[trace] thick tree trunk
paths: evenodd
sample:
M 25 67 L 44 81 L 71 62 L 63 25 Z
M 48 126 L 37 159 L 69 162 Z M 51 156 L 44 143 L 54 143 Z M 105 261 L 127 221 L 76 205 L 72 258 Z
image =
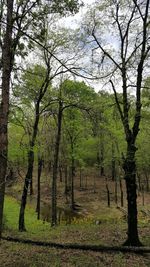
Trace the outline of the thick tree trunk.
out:
M 58 118 L 57 127 L 56 141 L 55 145 L 54 158 L 53 175 L 52 180 L 52 215 L 51 226 L 53 226 L 57 225 L 57 179 L 58 167 L 59 151 L 61 136 L 61 130 L 62 120 L 63 108 L 63 104 L 61 100 L 60 99 L 59 104 Z
M 136 188 L 137 190 L 136 181 L 136 172 L 135 153 L 136 149 L 135 145 L 132 143 L 128 144 L 127 155 L 123 166 L 125 173 L 125 178 L 127 193 L 128 214 L 128 226 L 127 239 L 124 245 L 133 246 L 141 246 L 141 243 L 139 239 L 138 233 L 138 229 L 137 210 L 137 195 Z
M 4 205 L 5 185 L 5 180 L 7 169 L 7 165 L 8 143 L 8 124 L 9 102 L 10 80 L 11 74 L 13 57 L 12 52 L 12 24 L 13 4 L 14 0 L 8 0 L 7 3 L 7 23 L 3 46 L 2 51 L 2 91 L 1 95 L 0 114 L 0 237 L 1 239 L 2 232 L 3 210 Z

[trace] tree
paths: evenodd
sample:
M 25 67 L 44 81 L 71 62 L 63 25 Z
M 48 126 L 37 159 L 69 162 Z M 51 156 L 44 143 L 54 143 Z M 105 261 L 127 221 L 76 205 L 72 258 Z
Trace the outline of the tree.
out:
M 20 232 L 25 230 L 24 215 L 26 205 L 27 195 L 29 184 L 30 186 L 30 194 L 34 193 L 33 192 L 32 182 L 32 178 L 34 159 L 34 148 L 38 131 L 38 126 L 41 113 L 41 102 L 49 87 L 50 81 L 50 68 L 49 64 L 47 69 L 48 70 L 46 70 L 40 66 L 36 65 L 33 70 L 29 69 L 24 75 L 24 83 L 22 83 L 21 93 L 24 94 L 25 91 L 29 93 L 28 98 L 29 96 L 32 102 L 33 99 L 33 102 L 29 103 L 32 105 L 34 102 L 34 112 L 35 110 L 33 125 L 31 130 L 31 134 L 29 143 L 28 156 L 28 164 L 27 171 L 24 183 L 21 205 L 20 209 L 19 222 L 19 228 Z M 35 78 L 36 75 L 36 80 Z M 33 79 L 34 76 L 34 81 Z
M 1 142 L 0 151 L 1 158 L 0 169 L 0 205 L 0 236 L 1 238 L 2 230 L 3 209 L 5 190 L 5 179 L 7 167 L 7 162 L 8 140 L 8 119 L 9 109 L 10 87 L 10 80 L 12 71 L 16 65 L 15 60 L 15 55 L 23 56 L 27 55 L 25 47 L 22 41 L 26 34 L 29 27 L 31 32 L 33 18 L 38 28 L 39 22 L 37 18 L 41 10 L 38 5 L 39 1 L 38 0 L 32 1 L 27 0 L 25 1 L 18 1 L 8 0 L 6 1 L 1 1 L 1 10 L 0 17 L 1 21 L 0 30 L 1 34 L 0 38 L 1 60 L 1 64 L 0 64 L 2 76 L 2 91 L 0 109 L 0 144 Z
M 98 66 L 100 76 L 105 77 L 109 80 L 112 88 L 124 130 L 126 142 L 126 155 L 123 155 L 123 167 L 125 174 L 126 187 L 127 191 L 128 213 L 128 231 L 127 233 L 128 237 L 124 245 L 138 246 L 141 245 L 138 234 L 137 219 L 136 170 L 135 154 L 137 149 L 136 144 L 136 140 L 139 132 L 139 128 L 141 117 L 141 91 L 143 79 L 143 72 L 147 58 L 148 58 L 150 48 L 148 40 L 149 40 L 149 0 L 144 2 L 132 0 L 127 2 L 121 1 L 114 1 L 110 0 L 110 1 L 100 3 L 93 9 L 92 16 L 90 23 L 90 27 L 88 27 L 88 33 L 91 32 L 90 40 L 93 44 L 93 58 Z M 130 119 L 129 90 L 130 86 L 134 90 L 136 95 L 135 99 L 134 114 L 134 119 Z M 118 81 L 121 81 L 122 85 L 122 99 L 121 104 L 117 93 Z M 106 39 L 106 27 L 109 27 L 109 37 Z M 110 40 L 114 40 L 112 52 L 110 46 Z M 108 25 L 107 20 L 111 15 L 111 20 Z
M 15 63 L 15 55 L 21 56 L 25 57 L 27 54 L 26 47 L 23 42 L 23 38 L 28 44 L 28 38 L 30 38 L 30 47 L 32 46 L 31 43 L 36 42 L 41 43 L 33 38 L 38 35 L 35 32 L 35 26 L 38 30 L 38 26 L 41 26 L 40 21 L 41 15 L 46 17 L 49 12 L 57 12 L 63 13 L 62 11 L 72 12 L 76 12 L 79 8 L 78 1 L 71 0 L 71 2 L 65 1 L 61 2 L 63 5 L 54 0 L 47 4 L 38 0 L 32 1 L 27 0 L 25 1 L 18 1 L 8 0 L 6 2 L 1 0 L 1 11 L 0 15 L 1 23 L 0 27 L 1 37 L 0 43 L 2 56 L 0 62 L 1 60 L 2 76 L 2 93 L 0 109 L 0 150 L 1 163 L 0 164 L 0 229 L 0 236 L 1 238 L 2 228 L 3 209 L 5 190 L 5 180 L 7 165 L 8 136 L 7 132 L 8 120 L 9 107 L 10 85 L 10 79 L 12 70 Z M 40 36 L 41 38 L 42 29 L 39 29 Z M 28 30 L 32 31 L 33 34 L 28 34 Z
M 8 143 L 7 126 L 8 121 L 9 105 L 9 96 L 10 82 L 12 67 L 13 62 L 12 43 L 12 34 L 13 22 L 12 24 L 13 18 L 12 20 L 13 14 L 13 7 L 14 1 L 12 0 L 8 0 L 7 3 L 7 18 L 6 23 L 7 23 L 4 40 L 2 50 L 2 91 L 0 107 L 0 237 L 1 239 L 2 231 L 3 207 L 4 203 L 5 187 L 5 180 L 7 168 Z
M 65 110 L 72 107 L 80 109 L 85 109 L 85 103 L 92 98 L 93 95 L 95 95 L 94 91 L 83 82 L 77 82 L 69 80 L 66 80 L 61 83 L 59 88 L 55 89 L 58 95 L 57 107 L 56 116 L 57 116 L 56 123 L 57 127 L 55 140 L 54 155 L 53 169 L 52 186 L 52 218 L 51 225 L 53 226 L 57 225 L 57 182 L 58 164 L 60 148 L 61 137 L 62 127 L 62 123 L 64 110 Z M 74 176 L 74 172 L 72 167 L 72 177 Z M 72 163 L 74 163 L 74 159 L 72 156 Z

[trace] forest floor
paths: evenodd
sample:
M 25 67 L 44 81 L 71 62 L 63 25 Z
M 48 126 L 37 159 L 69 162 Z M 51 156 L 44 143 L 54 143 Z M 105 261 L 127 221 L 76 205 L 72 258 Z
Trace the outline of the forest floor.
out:
M 115 203 L 115 183 L 109 179 L 108 184 L 110 192 L 110 207 L 107 206 L 107 201 L 106 182 L 105 178 L 96 177 L 93 184 L 93 177 L 85 177 L 81 189 L 79 179 L 76 179 L 75 200 L 79 206 L 79 210 L 74 214 L 68 213 L 66 201 L 64 194 L 64 187 L 63 183 L 59 182 L 58 189 L 58 204 L 60 212 L 60 223 L 57 227 L 51 228 L 47 214 L 48 205 L 50 202 L 50 185 L 47 178 L 43 176 L 42 181 L 42 200 L 43 204 L 41 212 L 42 213 L 41 220 L 36 220 L 37 214 L 35 213 L 36 195 L 36 190 L 33 197 L 28 196 L 28 203 L 25 217 L 27 232 L 22 233 L 18 232 L 18 225 L 19 203 L 22 183 L 14 184 L 14 186 L 7 189 L 7 195 L 5 203 L 5 227 L 4 236 L 8 236 L 26 239 L 29 239 L 46 242 L 55 242 L 63 244 L 75 243 L 80 244 L 114 246 L 119 246 L 125 241 L 127 228 L 126 215 L 126 196 L 124 192 L 124 207 L 120 208 L 120 192 L 119 185 L 117 185 L 118 197 L 118 204 Z M 129 266 L 134 267 L 150 267 L 150 255 L 146 254 L 142 254 L 115 252 L 97 252 L 77 250 L 67 250 L 29 245 L 9 242 L 2 240 L 0 247 L 0 266 L 22 267 L 27 266 L 37 266 L 42 267 L 46 266 L 57 267 L 100 267 L 107 266 L 118 267 L 122 266 L 125 267 Z M 149 233 L 150 227 L 150 196 L 147 192 L 143 195 L 141 192 L 138 196 L 138 204 L 139 236 L 144 246 L 150 246 L 150 237 Z

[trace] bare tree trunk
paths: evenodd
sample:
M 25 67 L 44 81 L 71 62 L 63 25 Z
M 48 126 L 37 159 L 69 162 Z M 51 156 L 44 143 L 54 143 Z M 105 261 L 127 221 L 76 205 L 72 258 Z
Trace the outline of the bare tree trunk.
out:
M 117 178 L 115 176 L 115 200 L 116 206 L 118 203 L 118 187 Z
M 147 172 L 148 171 L 145 171 L 146 185 L 146 190 L 148 193 L 150 189 L 149 186 L 149 176 Z
M 61 184 L 63 180 L 62 171 L 62 167 L 60 163 L 59 168 L 59 172 L 60 180 Z
M 37 216 L 38 221 L 40 218 L 40 207 L 41 193 L 41 189 L 40 185 L 41 175 L 42 171 L 43 161 L 40 155 L 38 155 L 38 176 L 37 187 L 38 185 L 37 192 L 37 204 L 36 208 Z
M 66 203 L 68 203 L 68 196 L 69 192 L 68 179 L 68 169 L 66 164 L 65 167 L 65 171 L 64 169 L 65 173 L 64 175 L 65 175 L 64 179 L 65 177 L 65 188 L 64 192 L 66 199 Z
M 110 193 L 107 179 L 106 177 L 106 185 L 107 199 L 107 204 L 109 208 L 110 206 Z
M 104 176 L 104 145 L 102 141 L 101 145 L 100 154 L 100 172 L 101 176 Z
M 124 205 L 124 200 L 123 193 L 122 180 L 120 178 L 120 183 L 119 181 L 120 186 L 121 200 L 121 207 L 125 206 Z
M 80 181 L 80 190 L 82 187 L 82 169 L 80 165 L 80 171 L 79 175 Z
M 19 231 L 26 231 L 24 218 L 26 205 L 27 199 L 28 189 L 31 179 L 31 177 L 33 169 L 34 155 L 33 150 L 31 150 L 28 154 L 28 170 L 25 178 L 23 190 L 21 202 L 19 217 Z
M 143 184 L 141 188 L 142 192 L 142 204 L 144 207 L 145 203 L 145 199 L 144 190 L 144 186 Z
M 25 222 L 24 217 L 26 205 L 27 199 L 28 188 L 29 186 L 32 182 L 33 167 L 34 163 L 34 147 L 37 134 L 38 130 L 39 116 L 39 103 L 37 103 L 36 107 L 35 120 L 34 124 L 33 131 L 32 139 L 30 143 L 30 149 L 28 153 L 28 167 L 24 183 L 23 191 L 22 196 L 20 209 L 19 218 L 19 231 L 24 231 L 26 230 L 25 226 Z M 31 186 L 30 189 L 30 194 L 33 193 L 33 190 Z
M 75 162 L 73 152 L 74 152 L 73 149 L 73 143 L 72 146 L 72 152 L 71 167 L 71 207 L 73 211 L 75 208 L 74 191 L 74 185 L 75 171 Z
M 141 191 L 141 175 L 137 172 L 138 186 L 138 196 Z
M 58 167 L 59 151 L 61 136 L 61 132 L 62 118 L 63 108 L 63 104 L 61 100 L 59 100 L 59 106 L 57 128 L 56 141 L 55 145 L 54 160 L 53 172 L 52 183 L 52 217 L 51 226 L 53 226 L 57 225 L 57 179 Z
M 8 143 L 8 124 L 9 104 L 10 84 L 10 80 L 12 68 L 13 61 L 12 48 L 12 27 L 13 5 L 14 1 L 12 0 L 7 0 L 7 23 L 2 52 L 2 91 L 1 95 L 0 114 L 0 238 L 1 240 L 2 233 L 3 209 L 4 205 L 5 187 L 5 180 L 7 169 L 7 165 Z
M 114 153 L 114 145 L 112 142 L 112 181 L 115 181 L 113 180 L 117 181 L 115 180 L 116 170 L 115 162 Z

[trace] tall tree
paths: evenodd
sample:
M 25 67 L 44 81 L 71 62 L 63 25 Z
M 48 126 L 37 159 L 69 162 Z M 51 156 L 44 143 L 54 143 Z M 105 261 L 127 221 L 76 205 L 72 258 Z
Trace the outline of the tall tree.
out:
M 7 168 L 7 164 L 8 144 L 8 133 L 7 135 L 8 130 L 7 125 L 8 121 L 9 107 L 9 101 L 10 81 L 13 62 L 12 40 L 13 18 L 13 7 L 14 1 L 12 0 L 8 0 L 7 3 L 7 9 L 6 30 L 4 34 L 4 41 L 2 45 L 2 91 L 0 107 L 0 237 L 1 239 L 2 230 L 3 208 L 4 203 L 5 185 L 5 180 Z
M 2 159 L 0 165 L 0 200 L 0 235 L 1 237 L 2 229 L 3 209 L 5 190 L 5 179 L 7 167 L 7 161 L 8 139 L 8 120 L 9 108 L 10 86 L 10 81 L 11 73 L 15 64 L 15 55 L 22 56 L 27 55 L 25 47 L 22 41 L 24 35 L 27 35 L 27 30 L 31 27 L 33 20 L 35 21 L 39 22 L 37 19 L 37 13 L 39 14 L 38 6 L 39 2 L 38 0 L 32 1 L 27 0 L 25 1 L 18 1 L 9 0 L 5 1 L 1 1 L 1 11 L 0 16 L 1 22 L 0 27 L 1 37 L 0 35 L 1 62 L 0 66 L 2 75 L 2 85 L 0 116 L 0 144 L 1 142 L 0 154 Z
M 148 57 L 150 49 L 149 42 L 149 0 L 143 2 L 132 0 L 127 2 L 123 1 L 117 1 L 109 0 L 104 3 L 103 1 L 95 7 L 93 12 L 89 12 L 92 17 L 88 29 L 88 33 L 91 31 L 90 41 L 93 42 L 93 48 L 94 48 L 92 55 L 96 65 L 97 63 L 100 76 L 109 78 L 114 94 L 115 99 L 118 109 L 124 130 L 126 142 L 126 155 L 123 156 L 123 167 L 125 174 L 126 187 L 127 191 L 128 213 L 128 231 L 127 233 L 128 237 L 124 245 L 128 245 L 137 246 L 141 245 L 138 234 L 137 218 L 136 169 L 135 155 L 137 150 L 136 141 L 139 132 L 139 128 L 141 117 L 141 90 L 143 78 L 143 72 L 146 60 Z M 134 119 L 131 120 L 130 115 L 129 90 L 130 88 L 135 89 L 136 99 L 135 97 Z M 121 105 L 117 92 L 119 78 L 122 84 L 122 103 Z M 113 49 L 110 48 L 110 41 L 113 45 Z M 111 21 L 107 22 L 108 17 L 111 17 Z M 106 32 L 108 32 L 108 38 L 106 38 Z M 99 56 L 100 60 L 96 60 Z
M 41 43 L 33 38 L 38 34 L 35 31 L 41 23 L 40 18 L 50 12 L 56 12 L 61 13 L 70 12 L 72 13 L 78 11 L 79 6 L 78 1 L 73 0 L 69 2 L 64 0 L 61 3 L 55 0 L 50 2 L 46 4 L 46 2 L 37 0 L 33 1 L 28 0 L 24 1 L 18 1 L 9 0 L 5 1 L 1 1 L 1 10 L 0 15 L 1 21 L 0 30 L 1 34 L 0 38 L 1 54 L 2 54 L 0 67 L 2 68 L 2 92 L 0 114 L 0 144 L 1 142 L 0 151 L 1 158 L 0 169 L 0 207 L 0 238 L 2 230 L 3 208 L 5 191 L 5 178 L 7 166 L 7 162 L 8 138 L 7 133 L 8 117 L 9 109 L 10 81 L 11 73 L 13 68 L 15 55 L 27 56 L 27 52 L 26 50 L 27 46 L 24 45 L 23 40 L 24 39 L 27 41 L 29 37 L 32 42 L 29 43 L 38 42 L 39 45 Z M 41 29 L 40 31 L 39 31 L 41 36 Z M 27 32 L 30 30 L 30 33 Z

